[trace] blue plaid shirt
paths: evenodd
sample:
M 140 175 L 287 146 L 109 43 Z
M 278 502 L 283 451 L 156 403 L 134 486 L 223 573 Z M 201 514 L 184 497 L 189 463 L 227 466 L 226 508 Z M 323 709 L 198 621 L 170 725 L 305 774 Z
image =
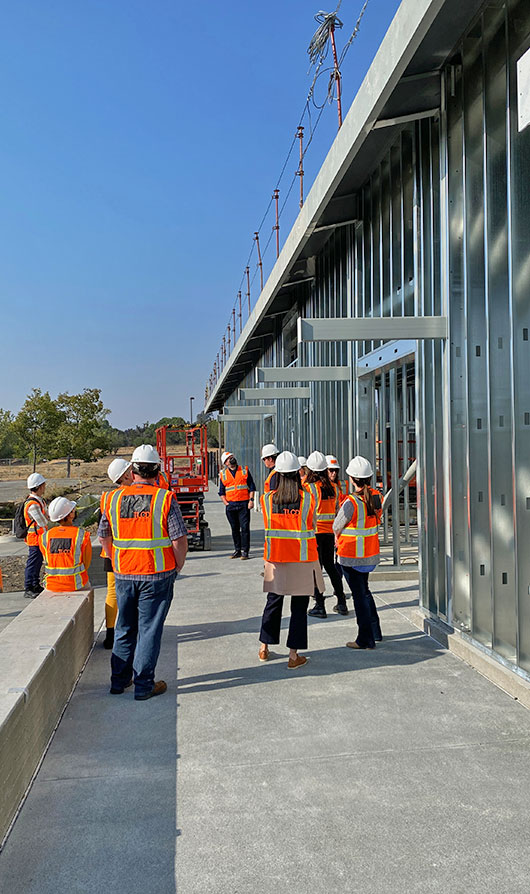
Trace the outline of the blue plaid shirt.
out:
M 173 498 L 168 515 L 167 523 L 168 525 L 168 536 L 172 542 L 183 536 L 187 536 L 187 530 L 177 500 Z M 98 535 L 101 539 L 112 538 L 112 529 L 105 513 L 103 513 L 98 527 Z M 152 580 L 153 574 L 144 575 L 122 574 L 114 572 L 117 579 L 129 580 L 146 581 Z M 155 572 L 157 580 L 161 580 L 175 575 L 175 569 L 162 572 Z

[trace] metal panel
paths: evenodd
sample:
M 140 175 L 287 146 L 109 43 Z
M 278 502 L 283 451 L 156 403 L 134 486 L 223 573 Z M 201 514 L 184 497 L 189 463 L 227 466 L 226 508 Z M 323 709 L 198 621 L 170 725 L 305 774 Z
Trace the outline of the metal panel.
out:
M 224 415 L 243 418 L 247 415 L 257 415 L 264 416 L 278 413 L 277 412 L 277 408 L 273 405 L 267 406 L 252 406 L 246 407 L 225 405 L 224 410 Z

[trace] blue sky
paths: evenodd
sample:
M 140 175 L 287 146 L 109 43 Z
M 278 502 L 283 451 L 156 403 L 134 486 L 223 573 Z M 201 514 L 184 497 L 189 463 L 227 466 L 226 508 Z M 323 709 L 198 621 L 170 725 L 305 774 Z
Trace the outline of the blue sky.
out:
M 21 0 L 3 4 L 0 40 L 0 196 L 0 287 L 2 299 L 2 366 L 0 407 L 16 412 L 34 385 L 53 393 L 100 386 L 113 425 L 123 427 L 169 415 L 189 416 L 189 395 L 196 396 L 195 409 L 202 409 L 204 388 L 229 317 L 252 240 L 270 198 L 296 128 L 309 86 L 307 47 L 316 26 L 317 2 L 219 3 L 183 4 L 174 0 Z M 396 0 L 370 0 L 360 31 L 342 67 L 345 113 L 353 98 L 399 4 Z M 305 161 L 306 193 L 336 133 L 336 108 L 326 108 Z M 343 0 L 339 13 L 345 26 L 337 36 L 339 51 L 352 31 L 362 3 Z M 295 187 L 281 224 L 286 236 L 297 209 Z M 282 186 L 288 187 L 297 162 L 293 154 Z M 264 265 L 270 271 L 274 247 L 272 243 Z M 268 218 L 261 240 L 266 241 L 273 222 Z

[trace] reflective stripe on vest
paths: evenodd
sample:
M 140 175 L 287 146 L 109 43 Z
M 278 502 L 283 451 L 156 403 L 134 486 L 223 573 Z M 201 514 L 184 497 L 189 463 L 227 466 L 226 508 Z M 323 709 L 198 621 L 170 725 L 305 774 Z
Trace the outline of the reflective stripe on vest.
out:
M 300 542 L 300 561 L 309 561 L 309 546 L 311 541 L 315 542 L 315 531 L 308 528 L 308 519 L 311 508 L 311 495 L 306 492 L 300 492 L 300 513 L 298 517 L 300 521 L 300 529 L 282 529 L 272 528 L 273 505 L 272 504 L 274 492 L 263 496 L 262 503 L 264 509 L 265 535 L 265 559 L 270 560 L 272 545 L 272 540 L 295 540 Z
M 82 577 L 86 570 L 84 565 L 81 561 L 82 546 L 85 532 L 84 529 L 78 528 L 75 536 L 74 555 L 74 565 L 62 568 L 52 567 L 48 566 L 48 541 L 55 539 L 52 532 L 45 532 L 42 536 L 42 543 L 44 548 L 46 559 L 45 572 L 47 576 L 66 577 L 74 576 L 75 590 L 83 588 L 84 584 Z
M 158 487 L 151 503 L 151 537 L 147 538 L 122 539 L 115 536 L 119 531 L 119 515 L 118 508 L 120 498 L 123 494 L 123 489 L 119 489 L 113 493 L 108 505 L 110 522 L 113 536 L 113 555 L 115 571 L 120 572 L 120 551 L 130 549 L 152 551 L 155 572 L 164 571 L 164 548 L 171 547 L 172 543 L 168 535 L 164 535 L 163 522 L 164 502 L 170 496 L 172 492 Z

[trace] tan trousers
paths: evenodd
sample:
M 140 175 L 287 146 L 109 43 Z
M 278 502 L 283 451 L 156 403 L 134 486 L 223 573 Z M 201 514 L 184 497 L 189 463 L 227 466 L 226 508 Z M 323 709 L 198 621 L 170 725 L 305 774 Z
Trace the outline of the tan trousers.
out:
M 107 593 L 105 603 L 105 612 L 106 628 L 114 628 L 118 610 L 117 603 L 116 593 L 115 576 L 113 572 L 107 572 Z

